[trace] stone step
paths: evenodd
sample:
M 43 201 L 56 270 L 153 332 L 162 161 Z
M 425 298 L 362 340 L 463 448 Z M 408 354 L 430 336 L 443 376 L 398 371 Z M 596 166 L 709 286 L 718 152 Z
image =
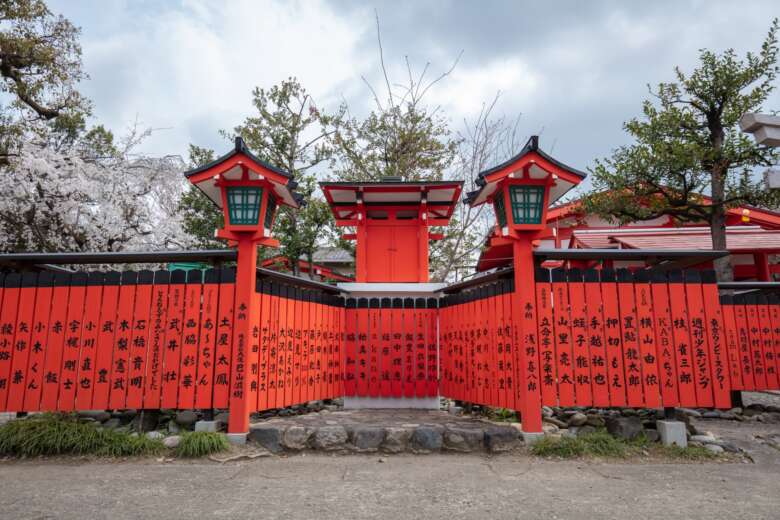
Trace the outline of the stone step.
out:
M 309 426 L 279 421 L 269 421 L 250 425 L 249 442 L 255 442 L 272 453 L 295 452 L 306 450 L 367 453 L 375 452 L 424 454 L 446 451 L 466 453 L 473 452 L 501 453 L 513 450 L 523 445 L 518 427 L 510 425 L 495 425 L 488 423 L 477 426 L 473 423 L 445 425 L 437 424 L 406 424 L 378 426 L 374 425 L 348 425 L 330 424 Z

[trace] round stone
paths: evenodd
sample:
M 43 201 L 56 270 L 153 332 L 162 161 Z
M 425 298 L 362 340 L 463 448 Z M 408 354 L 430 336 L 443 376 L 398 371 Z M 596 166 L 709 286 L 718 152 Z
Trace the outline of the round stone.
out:
M 171 436 L 165 437 L 163 440 L 163 444 L 168 448 L 175 448 L 180 444 L 181 438 L 179 435 L 173 435 Z
M 415 429 L 412 435 L 411 442 L 412 450 L 420 452 L 428 452 L 440 450 L 443 444 L 443 432 L 441 427 L 425 426 L 420 426 Z
M 378 450 L 385 438 L 385 429 L 380 427 L 361 426 L 354 429 L 352 433 L 352 443 L 357 451 L 364 452 L 372 452 Z
M 195 411 L 189 410 L 182 410 L 177 413 L 174 420 L 176 424 L 186 427 L 192 427 L 198 419 L 198 415 Z
M 283 427 L 278 425 L 264 424 L 256 424 L 250 426 L 249 437 L 251 440 L 257 443 L 272 453 L 280 453 L 283 449 L 281 442 L 283 431 Z
M 412 434 L 411 429 L 400 427 L 388 427 L 386 429 L 384 441 L 381 446 L 382 450 L 389 453 L 399 453 L 406 450 Z
M 348 438 L 347 430 L 341 426 L 324 426 L 315 431 L 313 443 L 315 448 L 327 451 L 331 451 L 335 450 L 344 449 Z
M 294 450 L 301 450 L 307 447 L 311 432 L 307 428 L 300 426 L 290 426 L 284 433 L 282 439 L 282 443 L 286 448 Z
M 469 452 L 483 448 L 484 432 L 480 429 L 472 429 L 456 427 L 448 427 L 444 433 L 444 448 L 448 450 L 463 452 Z

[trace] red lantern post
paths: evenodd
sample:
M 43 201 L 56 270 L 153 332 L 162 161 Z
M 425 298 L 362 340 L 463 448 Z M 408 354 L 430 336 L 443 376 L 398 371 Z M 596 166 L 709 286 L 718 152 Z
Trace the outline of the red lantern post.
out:
M 515 294 L 512 301 L 514 326 L 519 343 L 514 350 L 516 356 L 515 364 L 518 368 L 517 401 L 522 420 L 522 430 L 528 441 L 542 433 L 540 356 L 537 332 L 537 318 L 533 251 L 535 242 L 547 234 L 546 217 L 548 206 L 580 182 L 586 175 L 562 164 L 538 149 L 538 136 L 533 136 L 519 154 L 502 164 L 480 173 L 477 183 L 480 189 L 467 194 L 466 202 L 474 206 L 486 203 L 494 204 L 497 232 L 501 241 L 511 242 L 514 262 Z
M 253 323 L 251 318 L 259 315 L 259 309 L 255 309 L 259 302 L 255 295 L 257 259 L 257 246 L 278 247 L 279 242 L 270 235 L 278 205 L 300 207 L 301 197 L 293 191 L 297 184 L 289 173 L 263 162 L 248 151 L 240 136 L 235 142 L 234 150 L 211 163 L 185 173 L 188 180 L 222 209 L 224 217 L 224 227 L 216 232 L 216 236 L 225 240 L 238 248 L 234 307 L 233 340 L 231 360 L 231 374 L 229 394 L 229 412 L 228 434 L 232 439 L 240 442 L 245 440 L 249 427 L 249 417 L 257 400 L 257 388 L 251 385 L 252 367 L 258 364 L 258 352 L 250 347 Z

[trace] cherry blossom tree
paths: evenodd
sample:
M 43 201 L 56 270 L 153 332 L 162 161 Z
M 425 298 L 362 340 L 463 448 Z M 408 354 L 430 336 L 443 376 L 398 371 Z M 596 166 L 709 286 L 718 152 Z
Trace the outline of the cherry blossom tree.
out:
M 97 251 L 150 250 L 187 247 L 192 240 L 183 230 L 176 208 L 186 185 L 182 174 L 186 166 L 178 155 L 159 158 L 133 156 L 125 150 L 110 158 L 91 159 L 78 149 L 58 150 L 44 143 L 26 142 L 21 147 L 18 154 L 0 173 L 0 250 L 7 252 L 32 251 Z

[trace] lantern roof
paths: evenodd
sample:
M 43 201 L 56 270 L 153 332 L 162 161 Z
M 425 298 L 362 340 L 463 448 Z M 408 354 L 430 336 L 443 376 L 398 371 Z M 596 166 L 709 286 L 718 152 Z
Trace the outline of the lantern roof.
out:
M 526 144 L 517 155 L 502 163 L 479 173 L 476 183 L 479 189 L 467 193 L 464 202 L 475 207 L 488 201 L 497 188 L 501 180 L 519 171 L 528 170 L 528 176 L 532 179 L 544 179 L 551 175 L 557 176 L 550 190 L 549 204 L 552 204 L 586 178 L 587 174 L 564 164 L 549 155 L 540 149 L 538 136 L 531 136 Z
M 216 178 L 221 176 L 224 180 L 242 180 L 244 167 L 247 169 L 249 180 L 259 180 L 264 179 L 270 182 L 277 200 L 281 204 L 297 208 L 304 202 L 302 196 L 294 190 L 298 184 L 290 173 L 260 159 L 250 152 L 242 138 L 236 136 L 234 149 L 215 160 L 202 166 L 185 172 L 185 177 L 219 207 L 222 208 L 222 199 L 220 189 L 216 184 Z
M 400 177 L 387 177 L 380 181 L 352 182 L 348 181 L 330 182 L 321 182 L 320 185 L 336 219 L 352 218 L 359 203 L 367 207 L 376 206 L 420 206 L 424 200 L 431 215 L 436 218 L 449 218 L 461 193 L 463 182 L 459 180 L 443 181 L 402 181 Z

